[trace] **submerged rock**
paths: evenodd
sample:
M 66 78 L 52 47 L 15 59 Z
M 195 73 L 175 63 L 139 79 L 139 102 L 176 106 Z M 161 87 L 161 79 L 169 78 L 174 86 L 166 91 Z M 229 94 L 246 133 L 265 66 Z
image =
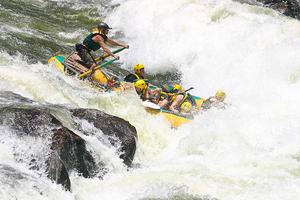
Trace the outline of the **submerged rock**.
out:
M 296 0 L 259 0 L 257 1 L 262 3 L 267 7 L 269 7 L 276 10 L 285 15 L 298 19 L 300 19 L 300 2 Z
M 73 132 L 66 128 L 62 127 L 57 130 L 54 130 L 54 133 L 52 137 L 51 153 L 49 157 L 46 162 L 47 164 L 47 174 L 50 179 L 55 180 L 56 183 L 61 184 L 69 191 L 71 186 L 68 174 L 68 172 L 75 170 L 81 175 L 86 178 L 94 177 L 97 173 L 99 169 L 91 153 L 86 148 L 85 141 L 80 137 Z M 105 166 L 101 166 L 102 168 Z
M 21 141 L 25 140 L 30 142 L 26 143 L 27 147 L 25 151 L 13 144 L 12 149 L 14 149 L 14 156 L 17 161 L 27 163 L 30 169 L 38 171 L 44 170 L 49 178 L 59 184 L 63 185 L 66 190 L 71 190 L 71 184 L 69 174 L 75 172 L 86 178 L 95 177 L 101 178 L 106 171 L 105 163 L 100 161 L 95 162 L 94 153 L 87 149 L 85 140 L 76 133 L 80 133 L 87 136 L 94 134 L 84 130 L 78 122 L 78 120 L 86 120 L 103 133 L 102 137 L 107 137 L 112 146 L 116 146 L 120 157 L 127 166 L 131 166 L 134 156 L 136 148 L 136 137 L 137 139 L 136 129 L 128 122 L 122 119 L 94 109 L 68 109 L 63 107 L 59 108 L 70 114 L 71 119 L 61 119 L 52 113 L 58 107 L 53 105 L 39 106 L 37 103 L 31 104 L 33 101 L 12 93 L 6 92 L 0 92 L 0 126 L 5 127 L 9 130 L 9 134 Z M 72 130 L 62 123 L 62 120 L 70 121 L 74 126 Z
M 296 0 L 255 0 L 257 1 L 249 0 L 235 0 L 243 3 L 247 3 L 253 5 L 260 5 L 271 8 L 287 16 L 292 17 L 298 19 L 300 19 L 300 1 Z
M 101 111 L 93 109 L 71 109 L 72 116 L 77 117 L 77 118 L 86 120 L 94 125 L 98 129 L 102 130 L 103 134 L 104 134 L 110 137 L 108 138 L 112 145 L 116 144 L 115 138 L 121 141 L 121 146 L 120 153 L 121 153 L 120 157 L 124 162 L 127 166 L 131 166 L 134 156 L 136 149 L 136 140 L 137 136 L 136 131 L 134 126 L 130 125 L 130 123 L 120 118 L 115 116 L 109 115 Z

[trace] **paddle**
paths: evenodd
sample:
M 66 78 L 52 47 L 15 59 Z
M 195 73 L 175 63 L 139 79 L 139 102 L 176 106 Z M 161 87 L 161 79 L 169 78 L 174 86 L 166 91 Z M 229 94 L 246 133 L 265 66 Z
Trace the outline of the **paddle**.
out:
M 195 88 L 191 87 L 189 89 L 185 90 L 185 93 Z
M 119 59 L 116 58 L 111 60 L 110 60 L 103 63 L 99 65 L 92 70 L 89 70 L 79 75 L 79 78 L 82 78 L 92 73 L 93 71 L 101 68 L 112 63 L 117 60 Z
M 110 55 L 106 53 L 101 56 L 95 59 L 97 62 L 102 60 L 110 56 Z M 127 48 L 125 47 L 118 49 L 114 51 L 111 52 L 114 54 L 118 53 L 124 50 L 125 49 Z
M 97 64 L 97 62 L 106 58 L 110 56 L 109 54 L 103 54 L 103 55 L 95 59 L 91 56 L 93 55 L 90 55 L 92 58 L 95 64 Z M 93 69 L 95 70 L 110 64 L 114 62 L 114 61 L 118 59 L 112 59 L 112 60 L 105 62 L 101 64 L 95 68 Z M 79 75 L 80 78 L 82 78 L 92 73 L 93 71 L 94 70 L 89 70 Z M 125 48 L 126 50 L 126 47 L 122 47 L 122 48 L 116 50 L 111 53 L 115 54 L 118 53 L 124 50 Z
M 144 107 L 153 109 L 158 110 L 162 109 L 161 108 L 160 106 L 156 104 L 149 101 L 143 101 L 142 104 Z

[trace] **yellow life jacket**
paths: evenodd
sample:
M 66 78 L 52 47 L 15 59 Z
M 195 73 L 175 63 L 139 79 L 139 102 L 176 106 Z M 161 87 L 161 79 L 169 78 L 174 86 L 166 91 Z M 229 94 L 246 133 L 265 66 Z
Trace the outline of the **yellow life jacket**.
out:
M 141 78 L 139 78 L 141 77 L 136 74 L 133 75 L 139 80 L 139 79 L 143 79 Z
M 169 96 L 170 94 L 170 100 L 169 100 L 171 104 L 174 100 L 175 100 L 177 96 L 182 95 L 184 95 L 184 97 L 182 101 L 183 103 L 187 97 L 187 94 L 183 93 L 174 93 L 176 94 L 172 93 L 168 93 Z
M 197 107 L 196 101 L 194 100 L 192 96 L 187 93 L 184 93 L 184 98 L 183 99 L 179 106 L 180 107 L 183 103 L 188 101 L 189 102 L 191 103 L 193 107 Z M 183 94 L 183 93 L 179 93 L 182 94 Z

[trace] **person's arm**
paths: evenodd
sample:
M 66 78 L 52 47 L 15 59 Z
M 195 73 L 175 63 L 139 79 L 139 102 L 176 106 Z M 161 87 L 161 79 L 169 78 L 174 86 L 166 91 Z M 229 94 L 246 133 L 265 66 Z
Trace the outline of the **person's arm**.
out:
M 117 59 L 119 59 L 119 56 L 116 55 L 112 53 L 106 45 L 103 38 L 99 35 L 95 35 L 97 36 L 93 37 L 93 41 L 97 42 L 103 50 L 104 52 Z
M 111 39 L 107 39 L 107 41 L 110 45 L 119 46 L 126 48 L 129 48 L 129 45 L 121 43 L 117 41 Z
M 149 100 L 150 96 L 149 90 L 147 88 L 144 96 L 144 100 Z
M 179 112 L 177 109 L 178 105 L 180 104 L 184 97 L 183 95 L 178 95 L 175 100 L 174 100 L 169 108 L 170 111 L 177 113 Z
M 151 95 L 153 99 L 152 98 L 152 102 L 158 104 L 160 97 L 161 93 L 161 89 L 159 88 L 154 89 L 156 90 L 151 91 Z

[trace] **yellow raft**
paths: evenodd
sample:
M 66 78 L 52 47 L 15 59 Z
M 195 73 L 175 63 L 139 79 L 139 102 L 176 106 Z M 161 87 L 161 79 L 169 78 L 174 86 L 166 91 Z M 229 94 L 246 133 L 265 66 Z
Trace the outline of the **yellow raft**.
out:
M 162 114 L 170 123 L 172 127 L 176 128 L 182 125 L 190 122 L 193 118 L 193 116 L 185 116 L 180 114 L 176 114 L 164 109 L 156 109 L 146 108 L 147 111 L 152 114 Z M 65 64 L 66 59 L 65 55 L 55 54 L 48 60 L 48 64 L 53 66 L 58 70 L 64 74 L 69 75 L 76 75 L 79 77 L 81 76 L 79 75 L 85 73 L 82 71 L 78 70 L 78 66 L 74 68 L 69 66 Z M 99 83 L 99 90 L 104 92 L 107 91 L 107 87 L 105 90 L 105 86 L 109 83 L 109 79 L 105 73 L 102 70 L 98 69 L 91 75 L 91 78 L 94 82 Z M 112 91 L 119 92 L 123 92 L 124 90 L 128 89 L 128 85 L 124 82 L 120 82 L 122 83 L 117 87 L 113 87 Z M 194 100 L 196 105 L 195 104 L 196 110 L 200 108 L 203 101 L 203 99 L 199 97 L 193 96 L 192 96 Z M 131 89 L 134 87 L 129 87 Z

